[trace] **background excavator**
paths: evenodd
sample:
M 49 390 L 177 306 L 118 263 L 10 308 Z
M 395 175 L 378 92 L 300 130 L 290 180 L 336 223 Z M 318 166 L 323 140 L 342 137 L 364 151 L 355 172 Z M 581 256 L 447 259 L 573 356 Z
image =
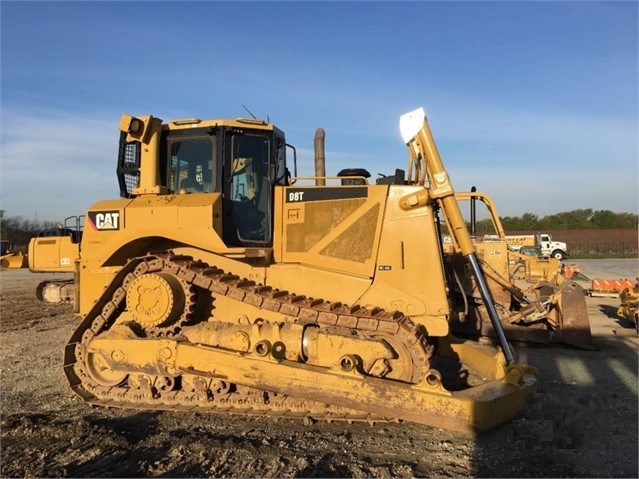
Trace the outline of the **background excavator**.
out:
M 80 249 L 84 224 L 84 215 L 67 217 L 63 224 L 53 229 L 40 232 L 37 237 L 31 239 L 28 248 L 28 266 L 30 271 L 40 273 L 76 273 L 76 267 L 79 263 Z M 36 287 L 36 296 L 41 300 L 54 303 L 74 300 L 74 304 L 79 304 L 79 300 L 75 286 L 77 279 L 45 279 Z
M 307 178 L 297 176 L 296 150 L 286 143 L 283 131 L 260 119 L 213 120 L 185 119 L 165 123 L 155 117 L 122 115 L 117 173 L 121 199 L 99 201 L 88 209 L 78 258 L 74 262 L 77 310 L 82 318 L 65 349 L 64 370 L 72 390 L 91 404 L 112 407 L 201 411 L 351 421 L 404 420 L 463 431 L 484 431 L 520 414 L 527 394 L 536 390 L 537 370 L 517 361 L 501 325 L 503 312 L 496 305 L 421 108 L 402 116 L 399 128 L 410 152 L 409 178 L 391 177 L 383 184 L 371 185 L 357 169 L 332 178 L 323 173 Z M 445 216 L 455 248 L 472 272 L 480 297 L 467 302 L 454 293 L 454 272 L 442 245 L 439 215 Z M 450 331 L 450 319 L 471 308 L 481 310 L 497 334 L 497 345 L 454 337 Z

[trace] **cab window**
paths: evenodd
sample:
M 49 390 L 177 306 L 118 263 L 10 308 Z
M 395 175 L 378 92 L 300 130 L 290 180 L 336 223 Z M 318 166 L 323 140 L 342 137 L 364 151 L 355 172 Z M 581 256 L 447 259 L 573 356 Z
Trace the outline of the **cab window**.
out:
M 215 165 L 215 138 L 207 138 L 205 139 L 188 139 L 171 141 L 169 145 L 170 152 L 169 173 L 169 188 L 175 192 L 182 190 L 188 193 L 201 192 L 214 192 L 216 183 L 214 171 Z

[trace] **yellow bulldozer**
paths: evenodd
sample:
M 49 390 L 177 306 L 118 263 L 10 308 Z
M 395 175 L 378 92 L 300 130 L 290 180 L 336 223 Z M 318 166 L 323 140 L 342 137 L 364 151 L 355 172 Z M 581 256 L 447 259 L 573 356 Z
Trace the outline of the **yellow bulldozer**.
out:
M 457 191 L 455 195 L 459 202 L 469 202 L 470 228 L 471 236 L 476 243 L 487 242 L 506 242 L 508 254 L 508 269 L 507 278 L 513 283 L 518 280 L 524 280 L 529 283 L 540 281 L 552 282 L 556 281 L 557 275 L 561 274 L 562 264 L 561 260 L 551 255 L 541 255 L 539 245 L 532 247 L 537 253 L 533 254 L 520 253 L 521 249 L 515 249 L 508 240 L 494 201 L 487 193 L 479 191 L 474 187 L 466 193 Z M 492 233 L 488 233 L 481 236 L 476 234 L 477 226 L 477 204 L 482 204 L 485 209 L 485 214 L 492 224 Z
M 637 277 L 633 288 L 628 287 L 623 289 L 619 294 L 619 298 L 621 303 L 618 307 L 617 312 L 617 316 L 624 319 L 633 324 L 638 335 L 639 333 L 639 279 Z
M 185 119 L 166 122 L 152 116 L 121 116 L 117 173 L 121 198 L 98 201 L 87 210 L 80 254 L 74 262 L 77 310 L 82 318 L 64 351 L 64 370 L 73 391 L 92 405 L 159 410 L 205 411 L 320 420 L 369 421 L 403 420 L 473 433 L 489 429 L 522 413 L 526 395 L 536 390 L 537 369 L 517 361 L 502 327 L 504 312 L 493 298 L 447 174 L 436 147 L 422 108 L 401 116 L 399 129 L 410 152 L 409 179 L 397 175 L 370 185 L 363 170 L 342 171 L 338 176 L 326 176 L 320 161 L 314 177 L 298 177 L 296 151 L 279 128 L 261 119 Z M 445 217 L 456 251 L 472 273 L 480 298 L 464 299 L 456 289 L 453 265 L 444 252 L 439 216 Z M 497 336 L 496 344 L 452 336 L 451 319 L 472 310 L 489 320 Z
M 16 269 L 25 268 L 27 264 L 27 257 L 21 251 L 15 252 L 10 240 L 0 240 L 0 265 L 2 269 Z
M 12 250 L 10 241 L 6 240 L 0 240 L 0 264 L 2 268 L 7 268 L 9 265 L 8 261 L 5 262 L 6 259 L 14 255 Z
M 455 192 L 457 202 L 468 202 L 470 206 L 470 230 L 475 249 L 497 307 L 504 310 L 500 317 L 509 340 L 541 343 L 558 342 L 584 349 L 597 349 L 592 340 L 584 289 L 576 282 L 562 275 L 561 261 L 554 257 L 529 256 L 514 250 L 507 243 L 505 233 L 494 202 L 490 196 L 473 188 L 470 192 Z M 451 317 L 451 328 L 456 334 L 476 336 L 497 336 L 483 308 L 471 308 Z M 452 246 L 451 242 L 444 241 L 445 251 L 454 265 L 456 292 L 467 301 L 482 301 L 473 276 L 465 265 L 464 258 Z M 476 236 L 476 205 L 482 203 L 494 229 L 494 235 Z M 517 280 L 526 281 L 528 287 L 518 286 Z

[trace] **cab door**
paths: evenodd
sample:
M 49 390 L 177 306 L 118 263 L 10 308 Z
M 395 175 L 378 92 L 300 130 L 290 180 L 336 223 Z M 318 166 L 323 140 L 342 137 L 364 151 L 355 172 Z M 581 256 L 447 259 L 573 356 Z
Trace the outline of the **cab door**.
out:
M 271 135 L 267 132 L 232 129 L 226 132 L 224 140 L 224 184 L 223 188 L 224 242 L 229 246 L 270 246 L 272 242 L 272 179 L 273 175 L 271 147 Z

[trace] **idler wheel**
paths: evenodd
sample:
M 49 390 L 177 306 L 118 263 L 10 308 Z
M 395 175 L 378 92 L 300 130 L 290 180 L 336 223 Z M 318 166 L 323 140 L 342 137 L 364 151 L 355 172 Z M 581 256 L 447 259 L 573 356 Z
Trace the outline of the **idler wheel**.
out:
M 98 384 L 109 387 L 118 385 L 126 379 L 127 374 L 122 372 L 113 370 L 105 359 L 100 354 L 90 353 L 87 356 L 86 363 L 87 371 L 90 377 Z

